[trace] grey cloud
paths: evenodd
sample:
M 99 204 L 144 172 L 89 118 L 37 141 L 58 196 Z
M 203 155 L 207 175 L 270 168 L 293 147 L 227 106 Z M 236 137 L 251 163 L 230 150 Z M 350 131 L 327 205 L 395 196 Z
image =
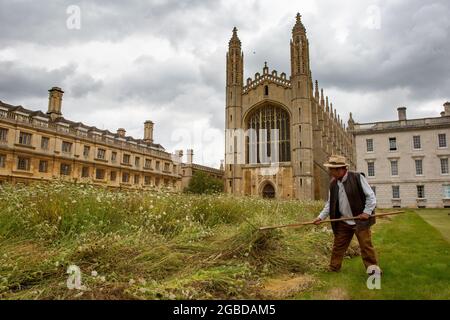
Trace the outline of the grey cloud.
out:
M 0 61 L 0 74 L 2 75 L 0 78 L 0 98 L 12 101 L 16 101 L 20 99 L 45 95 L 48 89 L 53 86 L 60 86 L 69 76 L 74 74 L 76 67 L 73 65 L 68 65 L 58 69 L 50 70 L 22 65 L 16 62 L 9 61 L 5 62 Z

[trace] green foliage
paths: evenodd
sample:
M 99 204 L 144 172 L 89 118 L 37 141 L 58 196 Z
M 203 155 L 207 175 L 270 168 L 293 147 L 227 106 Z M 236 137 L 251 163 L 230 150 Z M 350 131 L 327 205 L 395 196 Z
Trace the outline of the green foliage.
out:
M 201 194 L 211 194 L 216 193 L 223 192 L 224 185 L 222 180 L 209 176 L 207 173 L 199 171 L 195 171 L 190 181 L 188 186 L 184 191 L 188 193 Z

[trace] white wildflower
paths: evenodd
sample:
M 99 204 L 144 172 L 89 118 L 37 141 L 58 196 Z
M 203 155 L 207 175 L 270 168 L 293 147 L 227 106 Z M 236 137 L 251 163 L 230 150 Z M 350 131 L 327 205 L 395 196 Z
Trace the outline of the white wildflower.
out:
M 91 273 L 91 276 L 96 277 L 98 275 L 97 271 L 93 270 Z

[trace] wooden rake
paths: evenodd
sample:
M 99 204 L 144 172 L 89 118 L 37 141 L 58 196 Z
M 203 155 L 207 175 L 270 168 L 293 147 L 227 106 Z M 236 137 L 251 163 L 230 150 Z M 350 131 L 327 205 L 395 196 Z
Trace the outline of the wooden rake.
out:
M 284 228 L 294 228 L 314 224 L 314 222 L 302 222 L 304 223 L 290 224 L 276 226 L 272 226 L 260 227 L 258 230 L 262 231 L 263 230 L 277 229 Z M 332 219 L 320 221 L 319 223 L 325 223 L 342 221 L 351 220 L 361 220 L 361 218 L 357 216 L 357 217 L 346 218 Z M 405 213 L 405 211 L 393 211 L 395 212 L 391 212 L 376 214 L 372 216 L 376 217 L 382 217 L 400 214 Z

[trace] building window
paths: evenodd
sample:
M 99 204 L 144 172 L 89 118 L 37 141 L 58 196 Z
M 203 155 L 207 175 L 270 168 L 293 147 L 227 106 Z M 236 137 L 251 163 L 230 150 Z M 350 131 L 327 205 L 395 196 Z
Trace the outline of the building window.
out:
M 140 175 L 136 174 L 134 176 L 134 184 L 139 184 L 139 176 Z
M 116 171 L 111 171 L 110 174 L 110 179 L 111 181 L 115 181 L 116 179 Z
M 267 85 L 264 87 L 264 95 L 267 96 L 269 95 L 269 89 Z
M 443 188 L 443 197 L 446 199 L 450 199 L 450 185 L 444 185 Z
M 169 163 L 164 163 L 164 171 L 169 172 L 170 168 L 170 167 Z
M 27 133 L 23 132 L 20 132 L 19 139 L 19 144 L 27 145 L 31 145 L 32 134 Z
M 418 185 L 417 188 L 417 197 L 420 199 L 424 199 L 425 197 L 425 190 L 423 185 Z
M 39 172 L 46 173 L 48 170 L 48 161 L 44 160 L 40 160 L 39 165 Z
M 400 197 L 400 187 L 398 186 L 392 186 L 392 195 L 393 199 L 399 199 Z
M 125 164 L 129 164 L 130 162 L 130 155 L 128 154 L 124 154 L 123 157 L 123 163 Z
M 160 161 L 156 161 L 156 165 L 155 168 L 156 170 L 160 170 Z
M 150 169 L 151 167 L 151 159 L 145 159 L 144 168 Z
M 289 114 L 282 108 L 271 104 L 267 104 L 251 112 L 247 119 L 247 127 L 250 131 L 249 137 L 246 137 L 246 157 L 247 163 L 255 164 L 255 163 L 280 162 L 287 162 L 291 161 L 290 134 L 290 121 Z M 272 155 L 272 148 L 274 152 L 278 151 L 277 155 Z M 274 135 L 274 130 L 278 130 L 278 135 Z M 259 130 L 265 130 L 265 132 Z
M 2 142 L 6 142 L 7 140 L 8 129 L 2 128 L 0 128 L 0 141 Z
M 420 136 L 413 136 L 413 149 L 421 149 L 421 141 Z
M 41 149 L 46 150 L 50 149 L 49 148 L 49 138 L 47 137 L 41 137 Z
M 394 176 L 398 176 L 398 161 L 396 160 L 392 160 L 391 163 L 391 175 Z
M 30 158 L 20 157 L 18 157 L 17 169 L 20 170 L 29 171 L 30 169 Z
M 373 140 L 374 139 L 366 139 L 367 152 L 372 152 L 374 151 Z
M 416 159 L 415 162 L 416 175 L 423 175 L 423 160 L 421 159 Z
M 89 177 L 89 167 L 85 166 L 83 167 L 82 168 L 82 172 L 81 176 L 82 178 L 86 178 Z
M 106 151 L 105 149 L 98 149 L 97 152 L 97 158 L 100 159 L 105 159 Z
M 373 162 L 368 162 L 368 177 L 374 177 L 375 175 L 375 163 Z
M 135 166 L 138 167 L 139 167 L 140 163 L 140 158 L 139 157 L 135 157 Z
M 105 176 L 105 170 L 103 169 L 96 169 L 96 179 L 99 180 L 104 180 Z
M 122 172 L 122 182 L 124 183 L 128 183 L 129 181 L 129 173 L 124 172 L 123 174 Z
M 150 176 L 144 176 L 144 184 L 146 185 L 150 185 L 151 181 L 151 180 Z
M 448 158 L 442 158 L 440 159 L 441 167 L 441 174 L 449 174 L 449 171 Z
M 159 186 L 160 184 L 160 178 L 155 178 L 155 186 Z
M 177 172 L 177 166 L 175 165 L 173 165 L 173 173 L 176 174 Z
M 62 152 L 69 153 L 71 152 L 72 144 L 72 143 L 64 141 L 62 143 Z
M 446 134 L 439 134 L 438 137 L 439 148 L 446 148 L 447 146 Z
M 5 168 L 6 164 L 6 155 L 2 154 L 0 154 L 0 168 Z
M 117 156 L 117 152 L 113 151 L 111 154 L 111 160 L 112 162 L 116 162 Z
M 68 164 L 62 163 L 60 166 L 60 174 L 63 175 L 70 175 L 71 172 L 71 168 L 70 164 Z
M 395 137 L 391 137 L 390 139 L 389 137 L 389 150 L 392 151 L 397 151 L 396 137 L 395 139 Z
M 84 146 L 83 152 L 83 156 L 85 157 L 89 157 L 90 150 L 90 146 Z

